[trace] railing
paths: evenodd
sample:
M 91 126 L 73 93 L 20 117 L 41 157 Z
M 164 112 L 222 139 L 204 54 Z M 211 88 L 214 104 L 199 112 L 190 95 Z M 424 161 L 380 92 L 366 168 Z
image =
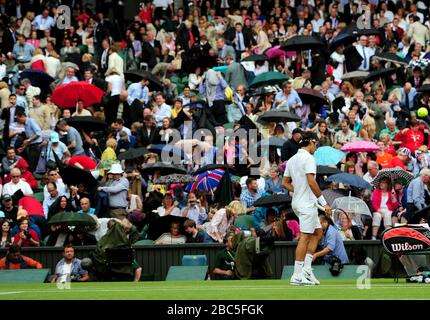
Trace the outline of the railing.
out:
M 145 274 L 153 275 L 154 280 L 164 280 L 171 265 L 181 265 L 181 260 L 183 255 L 203 254 L 207 256 L 210 270 L 212 270 L 217 252 L 224 247 L 220 244 L 185 244 L 183 245 L 151 245 L 135 246 L 136 258 L 138 262 L 142 267 Z M 280 279 L 282 272 L 283 265 L 290 265 L 294 264 L 294 258 L 297 242 L 292 241 L 286 242 L 276 242 L 275 247 L 270 257 L 270 261 L 275 279 Z M 62 247 L 38 247 L 36 248 L 23 248 L 23 254 L 37 260 L 42 263 L 45 268 L 50 268 L 54 273 L 56 264 L 62 257 Z M 348 254 L 353 246 L 362 246 L 366 251 L 368 256 L 377 264 L 383 248 L 379 241 L 373 241 L 365 240 L 363 241 L 344 241 L 345 247 Z M 86 257 L 96 246 L 85 246 L 83 247 L 75 247 L 76 256 L 80 258 Z M 0 256 L 4 256 L 6 252 L 4 248 L 0 250 Z

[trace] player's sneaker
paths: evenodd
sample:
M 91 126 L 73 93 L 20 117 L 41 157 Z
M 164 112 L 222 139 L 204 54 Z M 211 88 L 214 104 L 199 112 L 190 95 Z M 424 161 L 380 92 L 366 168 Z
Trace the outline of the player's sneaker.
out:
M 307 269 L 308 268 L 303 268 L 302 271 L 303 274 L 306 279 L 312 282 L 316 285 L 320 285 L 320 284 L 319 280 L 315 277 L 311 268 Z
M 293 274 L 290 280 L 290 284 L 293 285 L 314 285 L 314 283 L 313 282 L 308 280 L 303 274 Z

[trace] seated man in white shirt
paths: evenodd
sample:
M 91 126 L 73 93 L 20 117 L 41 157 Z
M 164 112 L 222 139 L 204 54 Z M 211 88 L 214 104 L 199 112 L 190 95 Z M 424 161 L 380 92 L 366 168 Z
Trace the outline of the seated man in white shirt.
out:
M 51 182 L 56 184 L 58 192 L 62 195 L 67 193 L 67 188 L 58 174 L 57 169 L 50 169 L 48 173 L 48 182 Z M 44 193 L 44 198 L 48 198 L 50 195 L 47 188 L 47 183 L 44 187 L 43 191 Z
M 6 194 L 13 195 L 16 191 L 21 190 L 25 196 L 29 196 L 33 195 L 33 192 L 29 184 L 21 179 L 21 173 L 20 169 L 14 167 L 11 171 L 11 180 L 10 182 L 5 184 L 3 188 L 3 194 Z
M 79 116 L 92 116 L 92 113 L 88 110 L 84 108 L 84 104 L 82 100 L 78 100 L 77 103 L 76 111 L 72 114 L 72 117 Z
M 165 103 L 165 98 L 163 94 L 164 93 L 157 93 L 155 97 L 156 106 L 152 109 L 156 121 L 157 127 L 161 127 L 162 126 L 162 122 L 164 118 L 171 118 L 171 111 L 172 113 L 171 107 Z

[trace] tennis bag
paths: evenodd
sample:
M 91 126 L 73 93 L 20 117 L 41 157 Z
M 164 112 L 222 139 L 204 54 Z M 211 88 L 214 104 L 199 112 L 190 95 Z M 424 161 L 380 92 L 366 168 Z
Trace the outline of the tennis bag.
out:
M 388 253 L 393 254 L 402 254 L 420 252 L 426 252 L 430 251 L 430 228 L 420 225 L 406 225 L 404 226 L 394 227 L 383 232 L 382 237 L 382 242 L 383 246 Z

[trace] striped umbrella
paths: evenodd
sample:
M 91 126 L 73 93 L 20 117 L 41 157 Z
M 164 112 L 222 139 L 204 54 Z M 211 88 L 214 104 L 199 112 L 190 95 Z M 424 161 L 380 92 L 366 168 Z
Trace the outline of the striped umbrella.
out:
M 225 169 L 216 169 L 212 170 L 208 170 L 199 174 L 194 176 L 195 182 L 188 184 L 186 188 L 186 192 L 193 192 L 196 190 L 202 190 L 206 192 L 211 192 L 218 187 L 225 173 Z
M 383 178 L 388 178 L 393 183 L 397 181 L 398 182 L 405 186 L 409 184 L 414 178 L 413 174 L 403 170 L 401 167 L 396 167 L 394 168 L 388 168 L 380 170 L 375 178 L 372 183 L 375 187 L 378 187 L 380 182 Z

